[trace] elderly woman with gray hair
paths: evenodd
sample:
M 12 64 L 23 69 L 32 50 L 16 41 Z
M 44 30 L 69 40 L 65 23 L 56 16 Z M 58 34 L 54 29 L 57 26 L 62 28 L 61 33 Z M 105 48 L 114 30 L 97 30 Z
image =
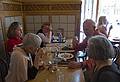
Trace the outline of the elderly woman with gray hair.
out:
M 12 53 L 11 56 L 10 69 L 9 67 L 8 75 L 6 77 L 6 82 L 23 82 L 34 77 L 35 76 L 29 76 L 32 75 L 36 75 L 40 65 L 38 62 L 40 62 L 40 58 L 44 53 L 44 52 L 40 47 L 42 40 L 38 35 L 31 33 L 29 33 L 25 35 L 23 39 L 23 45 L 18 47 L 16 47 L 14 48 Z M 36 56 L 35 55 L 35 60 L 33 61 L 32 62 L 31 54 L 35 54 Z M 35 74 L 30 74 L 33 73 Z
M 120 82 L 120 73 L 118 69 L 117 68 L 116 64 L 113 63 L 112 59 L 114 56 L 114 50 L 112 45 L 108 39 L 102 36 L 98 36 L 100 35 L 96 36 L 95 36 L 89 39 L 88 42 L 88 56 L 94 60 L 95 64 L 95 66 L 93 72 L 93 76 L 91 78 L 91 82 Z

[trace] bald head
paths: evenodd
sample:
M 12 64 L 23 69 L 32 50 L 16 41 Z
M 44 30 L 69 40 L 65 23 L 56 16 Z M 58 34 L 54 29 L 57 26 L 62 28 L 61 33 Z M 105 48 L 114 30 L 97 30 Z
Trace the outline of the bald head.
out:
M 83 29 L 86 36 L 88 37 L 93 35 L 95 30 L 95 22 L 93 20 L 89 19 L 88 19 L 84 21 L 83 25 Z

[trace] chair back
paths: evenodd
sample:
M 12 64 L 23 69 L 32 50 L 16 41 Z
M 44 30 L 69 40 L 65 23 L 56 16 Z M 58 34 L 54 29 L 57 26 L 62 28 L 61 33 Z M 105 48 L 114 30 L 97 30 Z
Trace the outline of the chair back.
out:
M 0 82 L 5 82 L 5 78 L 8 73 L 8 64 L 7 63 L 4 59 L 0 58 Z

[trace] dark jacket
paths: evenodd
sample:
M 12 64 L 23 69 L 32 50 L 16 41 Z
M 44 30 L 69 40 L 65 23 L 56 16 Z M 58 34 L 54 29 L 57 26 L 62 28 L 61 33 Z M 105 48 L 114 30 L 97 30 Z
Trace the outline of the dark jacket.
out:
M 120 82 L 120 73 L 118 69 L 116 64 L 111 64 L 113 65 L 103 67 L 98 71 L 94 72 L 93 77 L 91 81 L 92 82 Z
M 38 30 L 36 34 L 38 35 L 39 33 L 43 33 L 44 34 L 41 28 L 40 30 Z M 45 42 L 44 44 L 43 40 L 40 47 L 45 47 Z

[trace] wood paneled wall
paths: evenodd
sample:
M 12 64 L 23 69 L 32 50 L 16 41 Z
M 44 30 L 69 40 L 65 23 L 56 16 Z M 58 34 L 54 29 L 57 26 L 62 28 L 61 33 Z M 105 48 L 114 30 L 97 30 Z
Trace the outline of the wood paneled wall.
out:
M 28 3 L 23 3 L 23 8 L 24 18 L 32 16 L 30 17 L 32 18 L 31 21 L 32 19 L 34 23 L 34 20 L 37 20 L 33 17 L 36 16 L 44 16 L 48 17 L 48 20 L 45 22 L 49 22 L 54 25 L 53 26 L 53 27 L 57 26 L 56 28 L 72 29 L 74 30 L 70 31 L 72 34 L 72 36 L 70 36 L 69 30 L 66 30 L 66 34 L 65 34 L 67 38 L 71 38 L 76 35 L 79 35 L 80 19 L 81 6 L 81 2 L 78 3 L 64 2 L 65 3 L 61 2 L 60 3 L 56 1 L 57 2 L 51 3 L 33 3 L 35 2 L 31 3 L 30 2 Z M 62 19 L 60 18 L 64 16 L 66 18 L 65 20 L 67 21 L 61 20 L 64 22 L 59 22 L 59 24 L 54 22 L 55 23 L 51 22 L 54 21 L 53 17 L 55 17 L 56 16 L 58 20 L 56 21 L 59 21 L 59 18 Z M 30 24 L 33 26 L 31 27 L 27 27 L 25 24 L 26 29 L 31 29 L 35 30 L 36 28 L 35 29 L 36 24 L 34 25 L 32 25 L 30 22 L 29 26 Z M 75 18 L 75 23 L 73 20 L 73 24 L 72 22 L 68 23 L 70 22 L 66 22 L 73 19 L 68 19 L 74 16 Z M 69 26 L 72 24 L 72 26 L 74 23 L 74 26 L 70 28 Z M 26 22 L 26 19 L 23 21 Z M 33 32 L 37 32 L 35 31 L 30 31 Z M 57 31 L 54 29 L 53 29 L 53 30 Z M 39 28 L 40 30 L 40 25 Z M 64 28 L 65 27 L 67 28 Z M 79 32 L 76 32 L 77 31 Z
M 80 23 L 81 2 L 80 0 L 1 0 L 0 3 L 0 35 L 1 33 L 0 37 L 2 41 L 5 41 L 6 39 L 6 30 L 11 22 L 16 21 L 21 22 L 23 25 L 24 32 L 34 32 L 35 34 L 36 30 L 35 29 L 37 29 L 38 30 L 43 22 L 48 22 L 53 23 L 53 26 L 55 29 L 60 27 L 64 28 L 65 27 L 66 36 L 71 35 L 72 32 L 72 36 L 70 36 L 67 38 L 72 37 L 75 35 L 79 35 Z M 34 21 L 32 23 L 28 23 L 26 18 L 30 18 L 29 17 Z M 33 24 L 33 27 L 31 28 L 26 26 L 32 24 Z M 38 21 L 37 23 L 34 22 L 38 19 L 39 20 L 41 20 L 41 22 Z M 34 30 L 29 31 L 26 29 L 32 29 Z M 38 17 L 42 19 L 40 19 L 36 18 Z M 74 30 L 69 30 L 69 29 L 73 29 Z
M 4 57 L 6 53 L 5 52 L 5 47 L 6 35 L 6 31 L 8 27 L 6 27 L 6 25 L 10 25 L 10 23 L 15 21 L 18 20 L 18 19 L 21 15 L 21 18 L 23 14 L 22 9 L 22 2 L 21 4 L 20 0 L 1 0 L 0 3 L 0 47 L 1 45 L 0 50 L 0 57 Z
M 7 16 L 11 16 L 22 15 L 22 2 L 15 1 L 13 0 L 14 1 L 10 0 L 12 1 L 6 0 L 7 1 L 4 0 L 2 1 L 0 1 L 1 8 L 0 9 L 0 16 L 4 16 L 2 17 Z
M 52 16 L 53 15 L 55 16 L 56 15 L 58 16 L 63 15 L 61 16 L 66 15 L 64 16 L 70 15 L 75 16 L 75 31 L 78 31 L 79 29 L 80 23 L 80 19 L 81 5 L 81 1 L 79 0 L 35 0 L 31 1 L 19 0 L 1 0 L 0 3 L 0 16 L 2 20 L 3 24 L 2 26 L 4 26 L 5 23 L 4 18 L 5 17 L 11 16 L 13 17 L 18 16 L 22 16 L 23 21 L 24 21 L 23 25 L 25 28 L 26 24 L 25 21 L 26 23 L 25 17 L 28 16 L 35 16 L 37 15 L 42 16 L 44 15 L 49 16 L 49 22 L 52 22 L 51 18 L 52 19 L 51 15 Z M 3 27 L 3 32 L 5 28 L 6 27 Z
M 14 22 L 14 19 L 13 18 L 20 16 L 22 17 L 23 15 L 22 6 L 22 2 L 19 1 L 21 0 L 1 0 L 0 3 L 0 14 L 2 29 L 4 39 L 6 39 L 6 30 L 8 27 L 7 28 L 5 24 L 7 24 L 11 22 Z M 9 18 L 7 21 L 6 18 Z M 10 18 L 11 18 L 11 19 L 10 20 Z M 8 23 L 8 21 L 9 21 L 9 22 Z

